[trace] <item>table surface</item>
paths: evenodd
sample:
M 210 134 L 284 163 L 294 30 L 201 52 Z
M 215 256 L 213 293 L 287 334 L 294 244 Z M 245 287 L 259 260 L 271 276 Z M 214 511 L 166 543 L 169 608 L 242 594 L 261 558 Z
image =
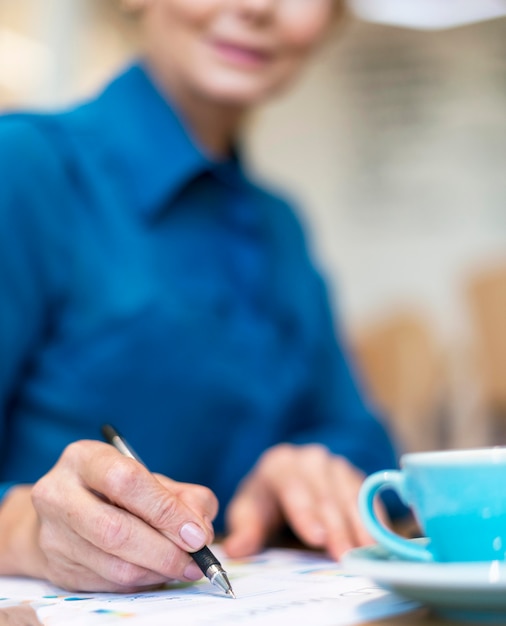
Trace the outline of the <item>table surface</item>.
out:
M 457 625 L 462 626 L 462 622 L 458 622 L 441 618 L 428 609 L 421 609 L 414 612 L 407 613 L 391 618 L 365 623 L 362 626 L 455 626 Z M 42 626 L 37 617 L 35 612 L 29 607 L 15 607 L 11 609 L 0 610 L 0 626 Z M 406 536 L 417 536 L 418 529 L 414 523 L 408 520 L 408 522 L 402 526 L 396 528 L 396 531 Z M 473 624 L 467 621 L 464 626 L 483 626 L 483 624 Z M 286 545 L 283 547 L 301 547 L 299 542 L 294 545 Z
M 448 626 L 458 623 L 438 618 L 427 610 L 422 609 L 415 612 L 411 612 L 397 617 L 373 622 L 369 622 L 363 626 L 439 626 Z M 9 609 L 0 610 L 0 626 L 42 626 L 38 620 L 35 611 L 29 607 L 16 607 Z M 471 626 L 468 622 L 465 626 Z

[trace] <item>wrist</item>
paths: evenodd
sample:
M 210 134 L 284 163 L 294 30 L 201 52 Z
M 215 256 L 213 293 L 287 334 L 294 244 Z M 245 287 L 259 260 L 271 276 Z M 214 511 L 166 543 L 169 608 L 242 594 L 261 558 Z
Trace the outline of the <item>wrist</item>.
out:
M 38 544 L 38 518 L 31 499 L 31 485 L 11 485 L 6 492 L 0 504 L 0 575 L 25 576 L 43 578 L 45 560 Z

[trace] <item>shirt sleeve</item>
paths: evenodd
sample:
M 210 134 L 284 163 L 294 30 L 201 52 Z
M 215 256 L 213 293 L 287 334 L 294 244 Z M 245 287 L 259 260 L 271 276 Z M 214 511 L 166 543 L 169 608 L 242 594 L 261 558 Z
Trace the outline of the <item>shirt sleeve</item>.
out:
M 8 445 L 5 434 L 5 425 L 17 401 L 23 381 L 33 363 L 34 356 L 50 331 L 51 306 L 62 269 L 56 262 L 60 237 L 56 231 L 62 227 L 61 208 L 63 203 L 61 167 L 48 140 L 39 132 L 35 124 L 30 123 L 21 116 L 8 116 L 0 118 L 0 365 L 0 456 L 3 446 Z M 0 498 L 11 485 L 4 486 L 0 482 Z
M 337 314 L 331 308 L 325 283 L 311 259 L 303 229 L 292 208 L 291 202 L 271 212 L 272 230 L 277 254 L 275 266 L 279 272 L 278 287 L 283 293 L 283 302 L 292 303 L 288 306 L 298 320 L 297 325 L 306 342 L 309 376 L 290 415 L 284 435 L 286 441 L 296 444 L 318 443 L 327 447 L 331 452 L 344 457 L 366 474 L 381 470 L 396 468 L 398 464 L 397 453 L 392 434 L 369 402 L 359 380 L 346 346 L 345 339 L 336 327 Z M 392 515 L 403 515 L 407 511 L 393 494 L 387 493 L 385 499 Z
M 324 282 L 318 276 L 315 296 L 319 302 L 313 353 L 311 384 L 304 395 L 298 411 L 297 431 L 293 436 L 294 441 L 302 442 L 319 441 L 326 444 L 333 452 L 344 455 L 358 467 L 367 473 L 381 469 L 389 469 L 395 467 L 397 463 L 392 441 L 380 419 L 368 404 L 365 394 L 361 389 L 343 338 L 335 329 L 334 317 L 329 306 Z
M 296 444 L 321 443 L 334 453 L 343 456 L 366 474 L 381 470 L 399 467 L 392 435 L 385 424 L 368 403 L 366 395 L 361 387 L 343 338 L 335 329 L 335 319 L 328 302 L 326 289 L 320 277 L 315 276 L 318 317 L 315 321 L 317 328 L 311 382 L 298 408 L 294 429 L 290 438 L 291 442 Z M 384 499 L 391 515 L 397 517 L 405 515 L 406 509 L 392 492 L 385 492 Z

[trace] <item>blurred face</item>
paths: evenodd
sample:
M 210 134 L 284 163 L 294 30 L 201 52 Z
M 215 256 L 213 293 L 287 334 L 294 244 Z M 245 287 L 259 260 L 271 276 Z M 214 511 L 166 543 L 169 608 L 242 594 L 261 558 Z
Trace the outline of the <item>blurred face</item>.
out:
M 141 22 L 148 58 L 159 81 L 170 89 L 226 104 L 247 106 L 253 104 L 278 91 L 294 78 L 310 53 L 323 38 L 337 11 L 336 4 L 340 0 L 138 0 L 142 10 Z

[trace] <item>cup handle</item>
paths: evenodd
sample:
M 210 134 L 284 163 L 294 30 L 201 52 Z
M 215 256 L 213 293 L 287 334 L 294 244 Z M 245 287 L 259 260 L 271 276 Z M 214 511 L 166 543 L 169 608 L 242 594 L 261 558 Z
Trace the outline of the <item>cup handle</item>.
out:
M 374 508 L 374 498 L 380 492 L 389 488 L 395 490 L 406 505 L 410 505 L 405 495 L 405 479 L 403 473 L 397 470 L 390 470 L 377 472 L 366 478 L 361 488 L 359 496 L 359 508 L 362 519 L 368 531 L 381 545 L 394 554 L 403 558 L 424 562 L 435 561 L 432 553 L 425 547 L 410 541 L 393 532 L 387 528 L 378 520 Z

